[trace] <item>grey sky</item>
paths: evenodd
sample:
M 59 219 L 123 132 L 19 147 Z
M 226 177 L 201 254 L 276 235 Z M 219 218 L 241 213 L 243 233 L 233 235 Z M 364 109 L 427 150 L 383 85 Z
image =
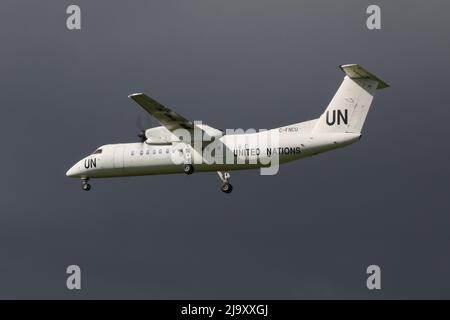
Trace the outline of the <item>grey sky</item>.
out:
M 450 45 L 449 2 L 439 1 L 270 1 L 266 0 L 190 1 L 3 1 L 0 5 L 0 59 L 0 130 L 2 141 L 0 200 L 0 298 L 140 298 L 159 299 L 182 298 L 450 298 L 449 212 L 448 195 L 449 168 L 449 101 Z M 79 181 L 63 175 L 74 162 L 104 143 L 137 141 L 136 117 L 147 115 L 126 96 L 132 92 L 144 92 L 192 120 L 201 120 L 217 128 L 270 128 L 319 117 L 344 77 L 337 65 L 357 62 L 391 85 L 389 89 L 378 92 L 364 128 L 362 140 L 353 146 L 283 166 L 277 176 L 260 176 L 258 171 L 232 172 L 234 191 L 229 197 L 220 191 L 216 173 L 94 180 L 89 194 L 81 190 Z M 372 292 L 365 287 L 365 268 L 372 263 L 382 266 L 382 291 Z M 78 264 L 82 270 L 82 292 L 69 292 L 65 287 L 67 265 Z M 82 8 L 82 31 L 67 31 L 65 8 L 74 2 Z M 382 31 L 369 31 L 365 25 L 367 5 L 378 4 L 382 10 Z

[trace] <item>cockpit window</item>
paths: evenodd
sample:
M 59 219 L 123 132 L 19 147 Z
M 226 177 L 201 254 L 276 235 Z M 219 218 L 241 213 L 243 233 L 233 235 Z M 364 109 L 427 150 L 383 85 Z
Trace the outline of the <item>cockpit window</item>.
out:
M 91 154 L 101 154 L 102 153 L 102 149 L 100 148 L 96 150 Z

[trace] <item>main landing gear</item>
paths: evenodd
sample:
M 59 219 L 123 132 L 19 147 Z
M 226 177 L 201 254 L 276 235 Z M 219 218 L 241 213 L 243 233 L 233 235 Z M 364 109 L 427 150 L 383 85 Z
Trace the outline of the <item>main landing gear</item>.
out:
M 91 189 L 91 185 L 88 182 L 89 178 L 82 178 L 82 189 L 86 191 L 89 191 Z
M 194 166 L 190 163 L 192 163 L 192 158 L 190 150 L 187 147 L 184 153 L 183 152 L 184 157 L 183 172 L 188 175 L 192 174 L 194 171 Z
M 230 173 L 223 171 L 218 171 L 219 178 L 221 179 L 222 183 L 221 189 L 223 192 L 228 194 L 232 192 L 233 188 L 231 184 L 229 182 L 231 177 Z
M 183 167 L 183 172 L 188 175 L 192 174 L 194 172 L 194 168 L 192 164 L 184 164 Z
M 217 171 L 218 175 L 222 182 L 221 191 L 228 194 L 232 192 L 233 188 L 233 186 L 229 183 L 231 177 L 230 173 L 229 173 L 225 171 Z M 192 164 L 187 163 L 183 165 L 183 172 L 188 175 L 192 174 L 194 172 L 194 168 Z

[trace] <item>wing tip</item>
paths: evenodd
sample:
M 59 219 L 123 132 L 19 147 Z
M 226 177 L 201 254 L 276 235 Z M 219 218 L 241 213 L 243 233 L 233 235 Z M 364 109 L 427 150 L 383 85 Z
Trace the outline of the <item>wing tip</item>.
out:
M 350 63 L 352 64 L 343 64 L 339 66 L 341 69 L 348 67 L 352 67 L 355 66 L 360 67 L 360 65 L 355 63 Z
M 142 93 L 135 93 L 128 95 L 128 98 L 132 98 L 137 96 L 141 96 L 145 94 Z

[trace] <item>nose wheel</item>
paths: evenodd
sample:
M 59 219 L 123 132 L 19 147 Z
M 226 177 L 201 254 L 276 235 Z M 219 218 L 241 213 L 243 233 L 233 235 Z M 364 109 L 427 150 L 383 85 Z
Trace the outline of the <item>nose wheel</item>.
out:
M 88 182 L 89 179 L 88 178 L 84 178 L 83 180 L 82 178 L 82 189 L 86 191 L 88 191 L 91 189 L 91 185 Z
M 233 186 L 229 183 L 231 176 L 228 172 L 222 171 L 218 171 L 219 178 L 220 178 L 222 182 L 221 191 L 228 194 L 232 192 L 233 188 Z

